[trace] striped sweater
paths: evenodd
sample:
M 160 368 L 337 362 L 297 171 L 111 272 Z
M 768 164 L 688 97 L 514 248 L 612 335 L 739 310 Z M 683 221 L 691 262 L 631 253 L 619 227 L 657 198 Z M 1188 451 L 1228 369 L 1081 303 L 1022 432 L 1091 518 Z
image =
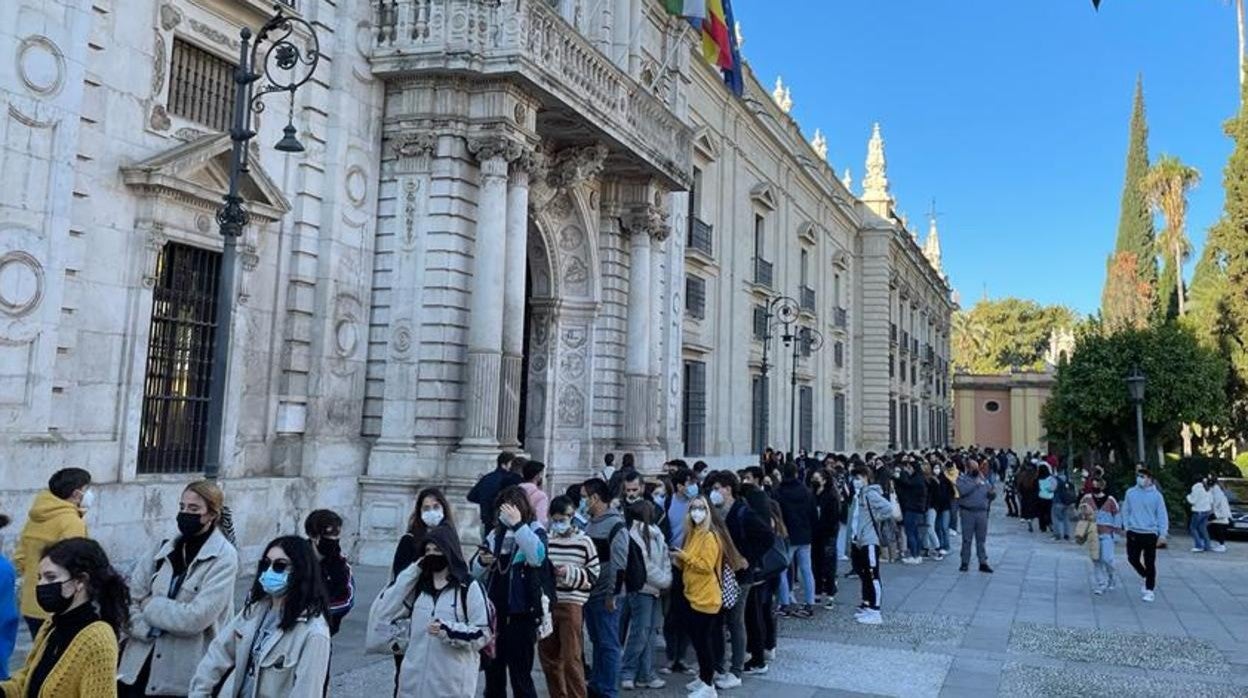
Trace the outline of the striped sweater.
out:
M 549 537 L 547 555 L 552 565 L 557 569 L 562 566 L 567 570 L 564 575 L 556 575 L 558 602 L 582 605 L 588 600 L 589 593 L 599 575 L 600 567 L 596 549 L 591 538 L 578 530 L 567 536 L 553 536 Z

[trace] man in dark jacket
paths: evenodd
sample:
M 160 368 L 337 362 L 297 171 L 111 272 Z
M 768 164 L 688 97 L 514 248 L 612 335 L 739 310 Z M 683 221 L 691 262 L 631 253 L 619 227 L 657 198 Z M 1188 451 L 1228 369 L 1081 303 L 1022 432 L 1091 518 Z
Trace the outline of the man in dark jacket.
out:
M 337 634 L 342 620 L 354 606 L 354 582 L 352 570 L 341 549 L 340 538 L 343 518 L 333 510 L 321 509 L 311 512 L 305 520 L 305 532 L 312 544 L 319 562 L 323 581 L 329 604 L 327 619 L 331 636 Z
M 774 535 L 769 527 L 740 497 L 740 484 L 736 475 L 727 470 L 712 472 L 703 483 L 711 503 L 723 513 L 727 529 L 734 545 L 749 564 L 748 570 L 738 574 L 740 593 L 738 601 L 725 615 L 732 650 L 730 666 L 725 663 L 723 642 L 714 643 L 717 669 L 724 676 L 716 681 L 716 688 L 729 689 L 741 685 L 741 678 L 746 669 L 745 656 L 748 639 L 761 637 L 763 627 L 761 618 L 746 619 L 747 599 L 753 588 L 753 575 L 758 569 L 764 556 L 774 543 Z M 755 605 L 754 610 L 762 607 Z
M 514 453 L 504 451 L 497 456 L 497 468 L 480 478 L 467 495 L 467 500 L 479 506 L 483 541 L 486 534 L 496 526 L 496 501 L 499 494 L 509 486 L 521 484 L 523 478 L 520 474 L 512 472 L 510 466 L 514 458 Z
M 761 466 L 750 466 L 737 471 L 741 484 L 740 489 L 741 497 L 755 514 L 765 522 L 770 519 L 770 498 L 762 486 L 763 472 Z
M 799 480 L 797 466 L 791 463 L 782 467 L 782 481 L 776 489 L 774 497 L 780 505 L 789 537 L 788 543 L 793 558 L 797 564 L 801 580 L 804 604 L 800 607 L 795 606 L 791 590 L 791 585 L 787 574 L 781 576 L 780 595 L 783 613 L 801 618 L 810 618 L 813 614 L 815 587 L 811 553 L 811 546 L 813 538 L 813 528 L 817 518 L 817 510 L 814 497 L 807 487 Z
M 927 506 L 927 490 L 925 478 L 910 458 L 906 456 L 903 460 L 894 484 L 898 499 L 903 515 L 903 523 L 907 540 L 907 554 L 903 559 L 904 564 L 918 564 L 922 562 L 921 552 L 922 546 L 919 529 L 924 525 Z

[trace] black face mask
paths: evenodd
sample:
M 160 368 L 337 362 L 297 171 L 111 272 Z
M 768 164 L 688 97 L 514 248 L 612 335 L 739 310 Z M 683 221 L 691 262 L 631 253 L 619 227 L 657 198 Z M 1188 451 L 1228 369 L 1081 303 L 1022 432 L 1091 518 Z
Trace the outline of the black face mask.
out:
M 73 597 L 64 597 L 63 592 L 64 582 L 52 582 L 36 585 L 36 599 L 40 608 L 51 615 L 58 615 L 66 611 L 73 602 Z
M 340 556 L 341 550 L 340 541 L 336 539 L 326 538 L 322 538 L 318 540 L 316 547 L 321 556 L 325 558 L 336 558 Z
M 180 532 L 183 536 L 188 537 L 198 534 L 204 527 L 200 514 L 185 512 L 177 514 L 177 525 Z
M 437 573 L 445 570 L 448 566 L 448 559 L 443 555 L 426 555 L 423 559 L 420 564 L 422 570 L 429 573 Z

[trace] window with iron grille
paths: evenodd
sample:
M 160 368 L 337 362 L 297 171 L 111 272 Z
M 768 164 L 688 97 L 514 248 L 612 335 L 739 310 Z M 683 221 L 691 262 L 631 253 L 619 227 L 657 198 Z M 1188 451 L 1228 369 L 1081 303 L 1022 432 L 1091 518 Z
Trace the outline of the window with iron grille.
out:
M 213 351 L 213 333 L 217 322 L 216 297 L 220 259 L 219 253 L 170 242 L 159 254 L 150 325 L 137 469 L 138 474 L 186 473 L 197 472 L 203 468 Z
M 683 439 L 686 455 L 700 455 L 705 453 L 706 407 L 706 366 L 704 362 L 692 361 L 684 361 L 684 370 Z
M 838 452 L 844 452 L 846 448 L 846 397 L 844 393 L 835 393 L 833 407 L 834 450 Z
M 685 306 L 686 314 L 692 318 L 701 319 L 705 318 L 706 300 L 706 280 L 700 277 L 691 274 L 686 276 L 686 301 Z
M 919 439 L 920 435 L 919 426 L 919 410 L 917 404 L 911 404 L 911 444 L 916 447 L 919 445 Z
M 897 364 L 895 355 L 889 354 L 889 361 L 888 365 L 889 369 L 889 377 L 891 378 L 895 377 L 896 365 Z
M 232 120 L 235 91 L 234 75 L 235 67 L 231 62 L 181 39 L 174 38 L 170 71 L 170 88 L 168 109 L 171 114 L 185 118 L 218 131 L 228 131 Z
M 903 403 L 899 405 L 900 417 L 900 423 L 899 427 L 900 439 L 900 448 L 905 449 L 909 447 L 909 411 L 908 406 Z
M 895 448 L 897 443 L 897 400 L 889 400 L 889 448 Z
M 767 387 L 767 379 L 759 374 L 752 378 L 752 400 L 751 405 L 752 427 L 751 441 L 752 453 L 761 454 L 766 447 L 766 423 L 768 418 Z
M 814 409 L 813 388 L 809 386 L 799 386 L 800 420 L 799 429 L 799 449 L 805 449 L 808 453 L 813 451 L 813 437 Z
M 906 379 L 906 373 L 907 363 L 903 360 L 898 362 L 898 367 L 900 371 L 899 380 L 904 383 Z
M 804 358 L 810 357 L 813 348 L 814 338 L 809 328 L 803 327 L 798 331 L 798 338 L 800 355 Z
M 844 343 L 838 340 L 834 345 L 834 364 L 836 368 L 844 368 Z
M 761 306 L 755 306 L 753 310 L 752 324 L 753 328 L 753 335 L 755 339 L 762 340 L 766 338 L 767 332 L 767 316 L 766 309 Z

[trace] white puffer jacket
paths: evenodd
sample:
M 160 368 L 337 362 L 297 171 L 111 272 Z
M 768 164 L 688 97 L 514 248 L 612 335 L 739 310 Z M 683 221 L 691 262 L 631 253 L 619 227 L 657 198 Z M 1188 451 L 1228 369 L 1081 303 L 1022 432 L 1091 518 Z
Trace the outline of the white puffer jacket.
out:
M 1212 508 L 1212 497 L 1202 482 L 1198 482 L 1193 485 L 1189 494 L 1186 499 L 1191 506 L 1192 513 L 1210 512 Z
M 646 571 L 646 583 L 640 592 L 653 596 L 659 596 L 661 592 L 669 588 L 671 583 L 671 565 L 668 548 L 661 531 L 658 527 L 653 525 L 649 526 L 649 545 L 643 533 L 645 526 L 641 521 L 635 521 L 629 532 L 630 537 L 639 547 L 642 551 L 645 559 Z
M 1212 502 L 1212 521 L 1221 524 L 1229 524 L 1231 519 L 1231 510 L 1229 501 L 1223 488 L 1216 483 L 1210 491 L 1210 495 Z

